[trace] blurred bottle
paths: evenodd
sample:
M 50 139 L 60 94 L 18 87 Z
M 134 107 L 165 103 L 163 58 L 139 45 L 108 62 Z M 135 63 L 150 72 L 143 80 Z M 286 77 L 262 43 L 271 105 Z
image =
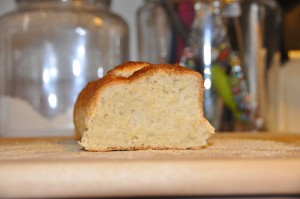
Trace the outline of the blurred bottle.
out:
M 168 16 L 166 11 L 163 6 L 163 1 L 159 0 L 145 0 L 143 5 L 139 9 L 137 13 L 137 18 L 138 40 L 138 59 L 142 61 L 147 61 L 153 63 L 165 63 L 169 62 L 170 58 L 171 36 L 171 24 Z
M 151 0 L 147 1 L 144 1 L 144 3 L 137 12 L 138 28 L 139 59 L 155 63 L 178 63 L 180 59 L 183 50 L 187 43 L 188 36 L 194 16 L 194 0 Z
M 249 94 L 248 89 L 248 83 L 245 76 L 241 54 L 243 50 L 239 40 L 242 36 L 240 31 L 234 31 L 236 35 L 234 43 L 229 37 L 227 28 L 224 23 L 222 12 L 225 8 L 229 9 L 223 0 L 199 0 L 195 2 L 195 15 L 188 43 L 188 47 L 184 50 L 181 60 L 181 64 L 187 67 L 200 72 L 204 80 L 204 111 L 206 117 L 218 131 L 248 130 L 251 128 L 253 117 L 253 112 L 255 109 L 255 103 Z M 239 28 L 236 23 L 234 30 L 238 30 Z
M 278 123 L 277 119 L 278 95 L 277 97 L 278 89 L 278 74 L 280 63 L 280 39 L 282 31 L 282 26 L 281 11 L 276 1 L 274 0 L 242 0 L 240 3 L 242 10 L 242 14 L 240 18 L 242 34 L 244 38 L 243 43 L 245 54 L 244 55 L 246 73 L 249 84 L 249 92 L 253 97 L 257 103 L 255 115 L 255 130 L 275 130 L 274 126 Z
M 0 130 L 0 136 L 33 136 L 56 135 L 73 135 L 72 114 L 73 106 L 79 92 L 88 82 L 103 76 L 110 68 L 128 59 L 128 29 L 126 23 L 118 16 L 109 11 L 110 0 L 18 0 L 18 9 L 0 18 Z

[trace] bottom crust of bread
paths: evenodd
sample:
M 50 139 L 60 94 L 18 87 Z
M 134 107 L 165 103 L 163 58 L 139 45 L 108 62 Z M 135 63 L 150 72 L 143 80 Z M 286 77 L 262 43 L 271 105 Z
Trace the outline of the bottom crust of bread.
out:
M 85 150 L 92 152 L 102 152 L 119 151 L 130 151 L 147 150 L 195 150 L 202 149 L 207 147 L 207 145 L 203 146 L 199 146 L 183 147 L 161 147 L 145 146 L 141 146 L 123 147 L 108 147 L 104 149 L 94 148 L 85 147 Z M 80 142 L 79 143 L 80 145 Z

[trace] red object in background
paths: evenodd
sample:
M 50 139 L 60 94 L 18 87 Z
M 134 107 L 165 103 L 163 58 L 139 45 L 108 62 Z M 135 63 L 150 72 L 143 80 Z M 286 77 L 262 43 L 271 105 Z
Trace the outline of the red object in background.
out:
M 223 61 L 227 59 L 230 55 L 230 53 L 229 49 L 225 49 L 221 51 L 218 57 L 219 62 L 220 61 Z

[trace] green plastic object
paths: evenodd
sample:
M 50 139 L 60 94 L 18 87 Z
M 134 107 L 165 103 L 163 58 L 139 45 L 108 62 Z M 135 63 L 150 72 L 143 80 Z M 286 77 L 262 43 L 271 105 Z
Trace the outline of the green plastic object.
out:
M 239 118 L 240 117 L 240 113 L 239 112 L 235 101 L 233 95 L 231 91 L 230 81 L 228 76 L 225 72 L 223 68 L 221 68 L 218 64 L 214 64 L 211 69 L 212 77 L 212 84 L 217 93 L 221 98 L 226 106 L 231 110 L 235 118 Z

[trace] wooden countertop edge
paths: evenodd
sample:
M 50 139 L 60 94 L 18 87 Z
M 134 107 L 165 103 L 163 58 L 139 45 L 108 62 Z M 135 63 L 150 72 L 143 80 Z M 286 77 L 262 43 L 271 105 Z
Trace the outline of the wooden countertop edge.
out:
M 29 161 L 21 164 L 13 161 L 5 161 L 0 164 L 0 198 L 13 197 L 24 197 L 35 198 L 45 197 L 49 198 L 58 197 L 108 197 L 131 196 L 187 196 L 210 195 L 239 195 L 262 194 L 300 194 L 300 158 L 284 158 L 282 159 L 249 159 L 243 160 L 239 159 L 227 160 L 196 160 L 174 161 L 152 161 L 147 160 L 141 161 L 132 161 L 128 160 L 120 161 L 73 161 L 38 161 L 33 163 Z

